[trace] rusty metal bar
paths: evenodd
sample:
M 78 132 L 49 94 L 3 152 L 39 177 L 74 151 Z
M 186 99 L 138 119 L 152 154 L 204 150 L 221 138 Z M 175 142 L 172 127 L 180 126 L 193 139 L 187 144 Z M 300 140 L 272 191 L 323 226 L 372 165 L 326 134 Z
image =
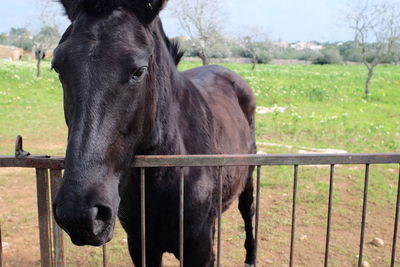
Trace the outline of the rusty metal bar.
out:
M 41 156 L 37 156 L 31 155 L 26 157 L 18 158 L 14 156 L 0 156 L 0 168 L 3 167 L 8 167 L 6 168 L 13 167 L 30 168 L 53 169 L 63 169 L 64 167 L 64 158 L 62 157 L 48 157 L 44 158 Z
M 54 216 L 50 216 L 52 217 L 53 246 L 53 266 L 58 267 L 63 267 L 65 266 L 65 262 L 63 237 L 63 233 L 62 229 L 58 226 L 54 218 Z M 50 176 L 51 198 L 51 202 L 53 201 L 57 192 L 60 183 L 62 178 L 62 174 L 61 170 L 50 170 Z
M 47 169 L 36 169 L 37 183 L 37 202 L 38 210 L 39 232 L 40 243 L 41 263 L 41 267 L 48 267 L 52 266 L 52 258 L 51 229 L 50 220 L 51 222 L 50 205 L 49 177 Z
M 0 225 L 0 267 L 4 266 L 3 265 L 3 255 L 2 240 L 2 234 L 1 223 Z
M 307 154 L 285 155 L 218 155 L 162 156 L 136 156 L 133 166 L 138 168 L 157 167 L 167 167 L 210 166 L 218 167 L 219 166 L 236 166 L 295 165 L 315 165 L 348 164 L 383 164 L 400 163 L 400 153 L 380 153 L 376 154 Z M 24 158 L 17 158 L 14 156 L 0 156 L 0 167 L 10 167 L 60 169 L 64 169 L 64 158 L 60 157 L 49 157 L 45 158 L 31 155 Z
M 103 267 L 107 267 L 108 265 L 107 249 L 107 247 L 105 243 L 102 247 L 103 264 Z
M 257 166 L 256 194 L 256 205 L 255 224 L 255 254 L 254 267 L 257 267 L 258 244 L 259 224 L 259 220 L 260 200 L 260 196 L 261 176 L 261 166 Z
M 219 187 L 218 194 L 218 218 L 217 237 L 217 266 L 220 266 L 221 248 L 221 227 L 222 207 L 222 198 L 223 190 L 222 171 L 222 167 L 218 167 L 218 189 Z
M 330 167 L 330 177 L 329 192 L 328 209 L 327 224 L 326 239 L 325 254 L 324 267 L 326 267 L 328 266 L 329 258 L 330 238 L 331 228 L 332 208 L 333 188 L 334 175 L 334 171 L 335 165 L 332 164 Z
M 397 189 L 398 190 L 397 193 L 396 210 L 395 215 L 394 230 L 393 235 L 392 252 L 391 259 L 391 267 L 395 267 L 396 255 L 397 236 L 398 232 L 399 215 L 400 209 L 400 165 L 399 167 L 399 175 Z
M 295 236 L 296 216 L 296 203 L 298 178 L 298 165 L 294 165 L 294 175 L 293 190 L 293 194 L 292 213 L 292 220 L 291 235 L 290 254 L 289 266 L 292 267 L 293 265 L 294 252 L 295 244 Z
M 186 167 L 191 166 L 195 167 L 206 166 L 214 167 L 223 166 L 239 166 L 292 165 L 320 165 L 343 164 L 379 164 L 400 163 L 400 153 L 382 153 L 378 154 L 307 154 L 285 155 L 199 155 L 193 155 L 189 156 L 185 155 L 177 156 L 136 156 L 135 159 L 134 167 Z
M 141 255 L 142 261 L 142 267 L 146 267 L 146 230 L 145 209 L 145 169 L 141 167 L 140 172 L 140 185 L 141 197 L 140 195 L 141 201 L 141 247 L 142 251 Z
M 179 249 L 180 263 L 180 267 L 184 267 L 184 175 L 183 168 L 180 168 L 179 190 Z
M 363 204 L 362 215 L 361 230 L 360 239 L 359 256 L 358 263 L 358 267 L 362 266 L 363 255 L 364 241 L 365 230 L 366 218 L 367 205 L 368 197 L 368 189 L 369 173 L 370 165 L 366 164 L 365 174 L 364 185 Z

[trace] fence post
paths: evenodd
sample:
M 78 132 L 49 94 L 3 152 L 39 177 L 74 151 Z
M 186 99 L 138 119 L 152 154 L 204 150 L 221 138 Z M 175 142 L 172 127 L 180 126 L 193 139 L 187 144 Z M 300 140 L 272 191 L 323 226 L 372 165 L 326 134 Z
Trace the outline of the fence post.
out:
M 39 226 L 40 249 L 41 259 L 41 267 L 51 267 L 52 265 L 51 241 L 50 226 L 50 199 L 49 180 L 48 169 L 36 169 L 37 193 L 38 216 Z
M 295 238 L 296 224 L 296 210 L 297 198 L 298 178 L 298 169 L 299 165 L 294 165 L 294 175 L 293 190 L 293 194 L 292 213 L 292 217 L 291 234 L 290 251 L 289 266 L 292 267 L 294 263 L 293 259 L 294 259 Z
M 65 265 L 64 250 L 63 237 L 63 233 L 62 229 L 58 226 L 54 219 L 54 216 L 50 216 L 52 219 L 53 244 L 54 248 L 53 255 L 53 265 L 56 267 L 64 267 Z M 56 194 L 60 183 L 62 178 L 62 171 L 60 170 L 50 170 L 50 174 L 51 196 L 51 200 L 50 204 L 54 199 Z
M 103 267 L 107 267 L 108 265 L 108 261 L 107 250 L 107 246 L 105 243 L 102 247 L 103 261 Z
M 1 223 L 0 226 L 0 267 L 2 267 L 3 263 L 3 259 L 2 252 L 3 254 L 2 247 L 2 236 L 1 227 Z
M 141 247 L 142 251 L 141 256 L 141 261 L 142 259 L 141 265 L 142 267 L 146 267 L 146 227 L 145 206 L 145 169 L 141 167 L 140 172 L 140 188 L 141 194 L 140 192 L 141 202 Z

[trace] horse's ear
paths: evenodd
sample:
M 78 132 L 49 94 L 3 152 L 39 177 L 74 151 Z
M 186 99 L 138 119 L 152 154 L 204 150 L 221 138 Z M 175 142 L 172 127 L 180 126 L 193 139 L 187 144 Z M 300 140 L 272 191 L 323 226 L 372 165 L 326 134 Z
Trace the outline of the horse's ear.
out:
M 79 0 L 59 0 L 59 1 L 63 6 L 65 10 L 65 12 L 69 19 L 72 21 L 74 20 L 76 13 L 76 11 L 78 7 L 81 3 L 81 1 Z
M 150 23 L 158 16 L 160 12 L 166 5 L 168 1 L 169 0 L 144 0 L 146 1 L 140 0 L 135 0 L 137 8 L 138 6 L 140 10 L 138 10 L 140 14 L 136 14 L 138 15 L 142 18 L 145 23 Z

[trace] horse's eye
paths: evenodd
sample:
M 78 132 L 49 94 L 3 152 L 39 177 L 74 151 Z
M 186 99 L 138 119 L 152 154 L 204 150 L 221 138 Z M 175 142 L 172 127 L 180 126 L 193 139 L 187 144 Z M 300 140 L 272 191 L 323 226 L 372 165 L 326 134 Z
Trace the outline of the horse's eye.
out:
M 147 71 L 148 67 L 144 66 L 145 67 L 142 67 L 136 70 L 132 75 L 131 80 L 136 81 L 140 81 Z

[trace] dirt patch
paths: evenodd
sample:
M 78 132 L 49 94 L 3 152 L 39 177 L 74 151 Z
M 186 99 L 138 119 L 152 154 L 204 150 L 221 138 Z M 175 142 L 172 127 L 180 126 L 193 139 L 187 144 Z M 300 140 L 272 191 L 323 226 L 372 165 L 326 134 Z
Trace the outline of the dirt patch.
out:
M 297 153 L 302 154 L 320 153 L 323 154 L 343 154 L 348 153 L 347 151 L 338 149 L 326 148 L 321 149 L 319 148 L 300 147 L 296 147 L 292 145 L 280 144 L 264 142 L 257 142 L 258 145 L 261 145 L 269 147 L 277 147 L 284 148 L 290 150 L 297 149 Z
M 3 232 L 3 242 L 10 244 L 4 251 L 5 266 L 39 266 L 40 257 L 39 252 L 35 182 L 34 171 L 22 169 L 0 169 L 0 216 Z M 259 266 L 287 266 L 289 259 L 292 201 L 292 191 L 291 182 L 274 180 L 268 173 L 262 172 L 263 186 L 261 192 L 259 246 Z M 313 186 L 312 179 L 317 180 L 324 189 L 329 183 L 329 174 L 299 177 L 294 260 L 296 266 L 322 266 L 324 259 L 328 193 Z M 330 255 L 330 266 L 355 266 L 357 262 L 360 233 L 362 198 L 362 191 L 356 186 L 361 178 L 338 174 L 335 179 Z M 390 259 L 395 203 L 377 204 L 369 201 L 368 206 L 364 256 L 371 266 L 387 266 Z M 222 226 L 222 266 L 243 266 L 245 251 L 243 246 L 245 237 L 242 219 L 237 209 L 237 202 L 224 214 Z M 66 255 L 69 266 L 101 266 L 101 249 L 88 247 L 80 248 L 71 245 L 66 237 Z M 118 225 L 113 241 L 108 246 L 110 266 L 132 266 L 126 246 L 126 236 Z M 165 254 L 164 263 L 167 267 L 179 266 L 173 255 Z M 376 237 L 382 239 L 386 244 L 382 247 L 377 247 L 369 243 Z

